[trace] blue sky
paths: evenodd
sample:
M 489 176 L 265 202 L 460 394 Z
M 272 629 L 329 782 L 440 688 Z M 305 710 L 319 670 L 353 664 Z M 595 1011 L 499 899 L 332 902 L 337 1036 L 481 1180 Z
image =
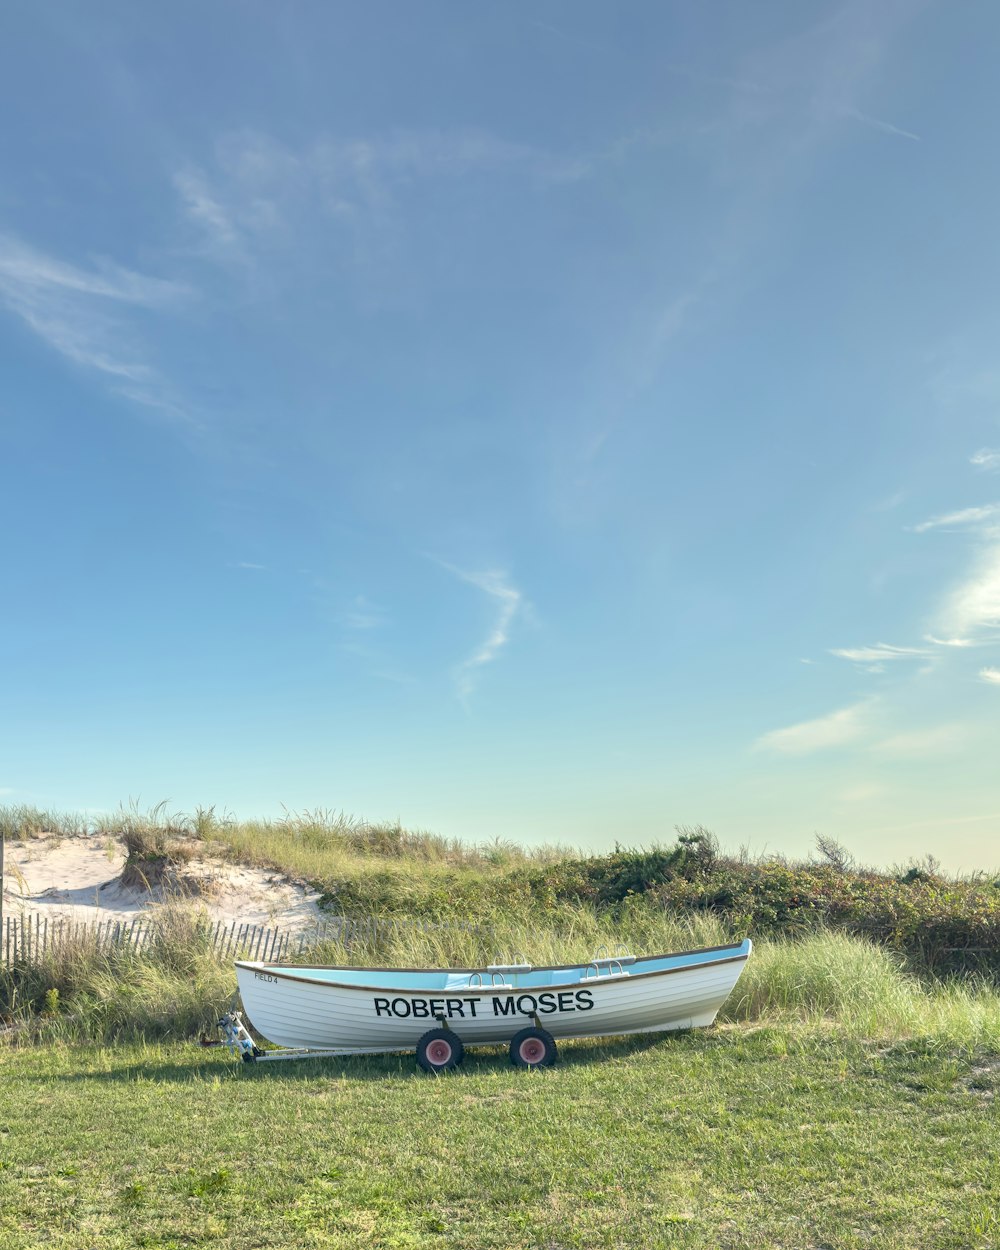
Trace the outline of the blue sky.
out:
M 0 793 L 4 801 L 103 810 L 131 797 L 251 815 L 322 806 L 477 840 L 496 836 L 597 847 L 670 838 L 674 824 L 705 823 L 729 846 L 802 854 L 821 831 L 869 861 L 900 862 L 930 852 L 955 869 L 993 863 L 1000 822 L 1000 170 L 991 156 L 1000 11 L 990 3 L 467 4 L 22 5 L 9 9 L 0 54 L 0 503 L 2 558 Z

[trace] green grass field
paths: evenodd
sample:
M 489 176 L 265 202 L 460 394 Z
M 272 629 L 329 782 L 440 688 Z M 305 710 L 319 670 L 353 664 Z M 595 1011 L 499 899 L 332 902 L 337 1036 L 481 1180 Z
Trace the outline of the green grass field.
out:
M 462 1070 L 441 1078 L 417 1074 L 409 1057 L 245 1066 L 191 1046 L 100 1048 L 43 1047 L 2 1053 L 0 1062 L 0 1246 L 108 1250 L 130 1247 L 428 1247 L 724 1247 L 849 1248 L 992 1247 L 1000 1243 L 1000 1157 L 995 1092 L 1000 1086 L 998 1057 L 911 1041 L 893 1044 L 849 1040 L 818 1028 L 727 1026 L 709 1032 L 603 1044 L 565 1044 L 559 1066 L 536 1074 L 513 1070 L 499 1050 L 471 1051 Z

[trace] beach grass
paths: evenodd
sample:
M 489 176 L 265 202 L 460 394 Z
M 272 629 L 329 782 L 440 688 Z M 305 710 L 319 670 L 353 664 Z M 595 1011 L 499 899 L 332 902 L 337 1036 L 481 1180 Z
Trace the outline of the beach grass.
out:
M 279 820 L 237 820 L 207 807 L 185 816 L 162 803 L 147 811 L 132 803 L 107 816 L 82 818 L 21 807 L 0 807 L 0 829 L 11 839 L 38 837 L 47 825 L 61 836 L 87 832 L 126 843 L 129 869 L 139 878 L 171 877 L 171 866 L 194 854 L 262 867 L 317 888 L 323 908 L 335 915 L 468 924 L 504 923 L 547 932 L 552 916 L 562 918 L 574 911 L 599 913 L 607 924 L 629 934 L 643 915 L 685 917 L 693 924 L 708 916 L 729 937 L 802 937 L 833 929 L 868 938 L 902 956 L 910 969 L 944 975 L 1000 975 L 1000 876 L 992 870 L 949 876 L 930 858 L 882 870 L 857 864 L 841 846 L 821 836 L 814 857 L 795 861 L 772 855 L 724 854 L 708 829 L 678 827 L 673 841 L 587 854 L 564 847 L 522 847 L 512 842 L 468 843 L 402 827 L 398 822 L 368 822 L 334 811 L 288 812 Z
M 187 1039 L 212 1028 L 219 1015 L 237 1001 L 233 961 L 212 951 L 208 919 L 194 903 L 177 901 L 154 912 L 157 939 L 140 952 L 130 948 L 99 949 L 84 939 L 50 949 L 42 958 L 22 966 L 0 970 L 0 1016 L 9 1021 L 8 1046 L 41 1041 L 105 1043 Z M 974 976 L 941 978 L 913 973 L 897 952 L 838 931 L 823 931 L 796 940 L 761 939 L 719 1018 L 730 1023 L 816 1028 L 855 1040 L 923 1038 L 945 1046 L 1000 1050 L 1000 991 L 993 980 Z M 481 967 L 498 959 L 547 964 L 588 961 L 600 946 L 613 953 L 621 944 L 640 954 L 718 945 L 728 940 L 717 918 L 671 916 L 636 902 L 625 918 L 613 919 L 587 908 L 561 908 L 541 922 L 494 916 L 491 924 L 474 926 L 391 923 L 360 929 L 342 940 L 329 940 L 297 957 L 302 962 L 354 966 Z

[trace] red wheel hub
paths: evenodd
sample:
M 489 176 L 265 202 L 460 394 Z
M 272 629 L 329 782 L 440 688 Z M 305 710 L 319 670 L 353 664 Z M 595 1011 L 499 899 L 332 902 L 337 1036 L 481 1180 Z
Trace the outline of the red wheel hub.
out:
M 518 1049 L 518 1053 L 521 1060 L 528 1065 L 536 1065 L 544 1059 L 546 1052 L 545 1044 L 540 1038 L 530 1037 L 521 1042 Z
M 453 1052 L 452 1045 L 446 1040 L 441 1037 L 430 1042 L 426 1050 L 427 1059 L 435 1066 L 444 1066 L 451 1060 Z

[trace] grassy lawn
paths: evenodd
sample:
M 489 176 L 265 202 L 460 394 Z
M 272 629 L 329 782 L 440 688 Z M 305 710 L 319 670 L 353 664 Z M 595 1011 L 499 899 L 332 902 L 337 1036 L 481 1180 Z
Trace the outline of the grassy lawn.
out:
M 0 1246 L 116 1250 L 120 1247 L 618 1247 L 992 1247 L 1000 1244 L 1000 1150 L 995 1089 L 1000 1088 L 1000 1057 L 915 1042 L 891 1044 L 845 1040 L 821 1029 L 740 1025 L 692 1035 L 564 1046 L 558 1067 L 538 1074 L 514 1071 L 499 1051 L 472 1051 L 461 1072 L 437 1078 L 417 1074 L 407 1057 L 235 1067 L 221 1054 L 178 1045 L 105 1049 L 56 1045 L 0 1052 Z

